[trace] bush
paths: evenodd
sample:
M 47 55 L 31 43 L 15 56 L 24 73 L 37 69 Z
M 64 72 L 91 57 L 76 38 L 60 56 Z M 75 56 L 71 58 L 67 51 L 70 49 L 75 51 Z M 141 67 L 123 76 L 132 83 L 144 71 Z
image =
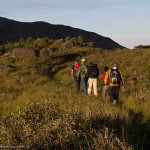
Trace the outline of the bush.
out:
M 49 102 L 45 101 L 44 103 L 34 103 L 27 107 L 25 109 L 22 114 L 16 115 L 13 114 L 8 116 L 2 117 L 0 124 L 2 131 L 0 135 L 2 137 L 1 142 L 4 145 L 30 145 L 32 150 L 33 149 L 39 150 L 44 149 L 100 149 L 132 149 L 124 142 L 123 142 L 115 135 L 113 131 L 109 131 L 109 129 L 105 127 L 103 129 L 99 130 L 90 127 L 90 120 L 94 117 L 88 118 L 81 114 L 68 114 L 59 110 L 57 106 Z

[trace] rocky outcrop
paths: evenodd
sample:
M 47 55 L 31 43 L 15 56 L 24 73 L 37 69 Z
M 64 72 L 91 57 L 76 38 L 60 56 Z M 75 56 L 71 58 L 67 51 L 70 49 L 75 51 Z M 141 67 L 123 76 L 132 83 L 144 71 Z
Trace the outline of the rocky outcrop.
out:
M 56 39 L 56 44 L 60 45 L 63 44 L 64 40 L 62 39 L 58 39 L 57 41 Z
M 73 47 L 73 45 L 72 41 L 67 41 L 60 46 L 63 48 L 69 49 Z
M 16 48 L 12 50 L 11 55 L 13 57 L 34 57 L 38 56 L 38 51 L 33 49 L 27 48 Z

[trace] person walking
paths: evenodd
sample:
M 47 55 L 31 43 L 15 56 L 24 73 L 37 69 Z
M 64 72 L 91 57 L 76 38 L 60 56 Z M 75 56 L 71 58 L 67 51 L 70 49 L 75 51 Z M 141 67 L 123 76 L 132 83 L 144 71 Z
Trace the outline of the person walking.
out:
M 88 70 L 88 85 L 89 83 L 88 91 L 88 95 L 91 96 L 92 90 L 93 87 L 94 94 L 96 98 L 98 95 L 98 83 L 99 69 L 97 68 L 97 64 L 89 63 Z
M 109 69 L 106 65 L 104 68 L 104 72 L 106 72 L 102 75 L 103 85 L 103 100 L 107 99 L 106 98 L 106 96 L 109 86 L 105 86 L 104 80 L 107 72 Z M 109 85 L 109 79 L 108 82 L 107 81 L 106 85 Z
M 80 64 L 77 60 L 74 65 L 72 67 L 72 71 L 71 72 L 72 78 L 74 78 L 77 92 L 80 92 L 80 82 L 81 80 L 80 75 L 77 79 L 77 73 L 79 72 Z
M 80 75 L 82 80 L 83 86 L 83 91 L 86 95 L 87 93 L 87 85 L 88 77 L 87 73 L 88 65 L 86 63 L 86 59 L 83 58 L 81 61 L 81 65 L 79 69 L 79 72 L 77 74 L 77 80 L 79 80 Z
M 119 103 L 119 98 L 118 100 L 119 94 L 119 92 L 120 86 L 124 87 L 124 80 L 122 74 L 118 69 L 118 65 L 116 62 L 112 64 L 112 68 L 107 71 L 104 81 L 105 86 L 107 87 L 108 86 L 107 84 L 109 79 L 109 86 L 108 93 L 110 97 L 110 103 L 113 104 Z

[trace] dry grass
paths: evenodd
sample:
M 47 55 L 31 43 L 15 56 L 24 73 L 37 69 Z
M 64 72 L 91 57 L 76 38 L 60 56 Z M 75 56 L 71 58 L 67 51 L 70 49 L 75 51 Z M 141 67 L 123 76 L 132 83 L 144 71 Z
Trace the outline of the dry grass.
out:
M 91 48 L 86 48 L 74 47 L 73 49 L 65 50 L 61 50 L 51 54 L 50 57 L 41 57 L 32 59 L 18 58 L 0 58 L 0 66 L 8 64 L 15 66 L 15 70 L 8 70 L 0 72 L 1 81 L 0 82 L 0 111 L 1 119 L 0 123 L 1 131 L 1 141 L 2 145 L 21 145 L 28 144 L 32 146 L 32 149 L 114 149 L 148 149 L 149 145 L 150 127 L 149 121 L 150 112 L 149 110 L 150 102 L 139 104 L 139 98 L 150 90 L 150 79 L 149 75 L 150 69 L 150 50 L 123 50 L 109 51 Z M 72 65 L 74 64 L 74 60 L 79 60 L 83 57 L 87 58 L 87 63 L 92 62 L 97 63 L 100 71 L 99 97 L 95 100 L 94 96 L 90 97 L 81 93 L 77 94 L 75 90 L 74 80 L 72 79 L 70 74 Z M 117 107 L 113 107 L 109 105 L 109 96 L 105 102 L 102 101 L 102 82 L 101 78 L 103 73 L 103 67 L 107 65 L 109 68 L 114 61 L 118 62 L 120 70 L 124 76 L 125 80 L 125 89 L 122 89 L 120 93 L 120 105 Z

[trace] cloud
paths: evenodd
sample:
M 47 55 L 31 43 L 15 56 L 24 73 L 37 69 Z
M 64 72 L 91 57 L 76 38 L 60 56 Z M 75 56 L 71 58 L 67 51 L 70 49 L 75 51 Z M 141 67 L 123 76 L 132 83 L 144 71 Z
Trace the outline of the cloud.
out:
M 20 4 L 19 7 L 24 8 L 32 8 L 30 9 L 35 8 L 44 8 L 48 6 L 45 4 L 35 4 L 31 3 L 33 4 Z
M 118 35 L 112 38 L 112 39 L 117 42 L 121 45 L 125 46 L 125 47 L 133 49 L 135 47 L 133 46 L 144 45 L 150 45 L 150 35 Z
M 6 12 L 0 11 L 0 15 L 4 15 L 5 13 Z
M 67 2 L 69 3 L 59 3 L 61 4 L 57 3 L 52 3 L 54 4 L 46 3 L 30 3 L 22 4 L 18 5 L 19 8 L 32 9 L 43 9 L 41 8 L 50 9 L 96 9 L 101 8 L 101 5 L 100 5 L 96 3 L 82 3 L 84 2 L 80 3 L 73 3 Z

